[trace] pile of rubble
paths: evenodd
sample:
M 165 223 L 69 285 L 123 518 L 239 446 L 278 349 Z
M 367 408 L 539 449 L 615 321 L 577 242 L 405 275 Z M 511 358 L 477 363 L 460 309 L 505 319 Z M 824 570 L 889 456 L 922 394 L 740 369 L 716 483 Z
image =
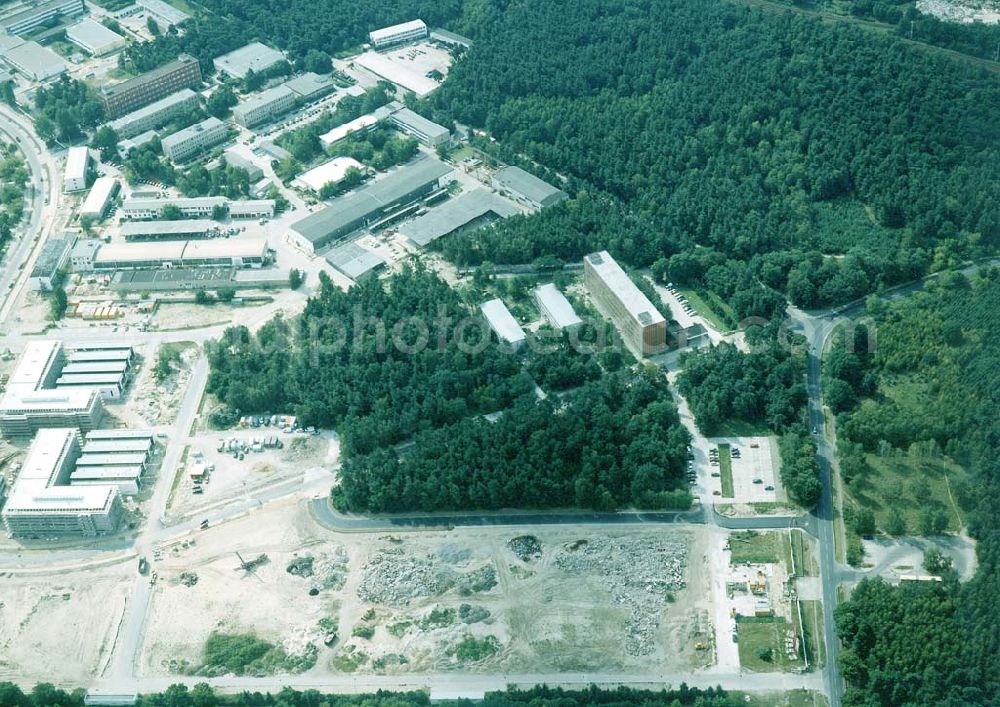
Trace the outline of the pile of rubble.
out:
M 513 538 L 507 542 L 507 546 L 519 559 L 525 562 L 540 559 L 542 555 L 542 543 L 534 536 L 528 535 L 524 535 Z
M 321 590 L 331 589 L 335 591 L 342 589 L 346 582 L 348 573 L 349 558 L 342 548 L 330 554 L 322 554 L 315 558 L 312 565 L 313 577 L 312 587 Z
M 660 612 L 668 600 L 668 594 L 686 587 L 687 545 L 682 541 L 644 537 L 624 538 L 595 538 L 585 543 L 574 543 L 564 546 L 555 557 L 555 565 L 567 573 L 583 577 L 597 578 L 608 587 L 615 603 L 627 609 L 625 650 L 628 655 L 649 655 L 654 649 L 654 634 L 660 623 Z
M 308 556 L 298 557 L 291 561 L 285 571 L 292 575 L 306 578 L 314 575 L 314 557 Z
M 182 572 L 179 576 L 179 582 L 184 586 L 188 587 L 192 587 L 197 584 L 198 578 L 197 574 L 190 572 Z
M 141 384 L 134 393 L 134 408 L 143 421 L 150 426 L 172 423 L 183 396 L 187 389 L 191 374 L 191 367 L 198 354 L 198 347 L 192 347 L 182 352 L 180 367 L 160 384 L 152 375 L 145 376 Z
M 403 556 L 400 551 L 385 550 L 374 554 L 365 567 L 358 591 L 359 597 L 368 602 L 392 605 L 406 605 L 414 599 L 442 594 L 455 585 L 461 575 L 452 568 L 442 563 L 437 556 L 431 555 L 423 558 Z
M 497 585 L 497 576 L 495 568 L 492 563 L 490 563 L 462 575 L 459 580 L 459 591 L 464 595 L 479 592 L 484 592 L 488 591 Z

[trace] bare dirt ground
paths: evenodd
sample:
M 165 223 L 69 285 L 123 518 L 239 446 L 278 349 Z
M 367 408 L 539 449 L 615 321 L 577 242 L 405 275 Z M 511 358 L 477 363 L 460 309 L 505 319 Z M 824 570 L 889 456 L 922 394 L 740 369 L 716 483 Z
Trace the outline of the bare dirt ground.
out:
M 134 569 L 132 562 L 95 569 L 43 576 L 31 575 L 8 575 L 0 579 L 0 680 L 39 681 L 86 684 L 97 674 L 112 644 Z
M 190 371 L 199 353 L 199 348 L 191 342 L 169 345 L 181 349 L 181 363 L 162 383 L 157 381 L 153 374 L 153 370 L 156 364 L 158 350 L 150 346 L 140 347 L 139 352 L 142 357 L 142 363 L 131 382 L 125 397 L 121 400 L 107 406 L 109 413 L 131 427 L 146 427 L 172 424 L 190 379 Z
M 310 642 L 320 650 L 312 675 L 342 672 L 421 672 L 447 670 L 530 672 L 550 670 L 690 670 L 713 662 L 712 598 L 708 590 L 706 529 L 568 527 L 484 528 L 377 535 L 328 533 L 314 525 L 304 508 L 288 502 L 195 535 L 196 545 L 165 550 L 156 567 L 159 573 L 142 664 L 145 674 L 169 674 L 179 659 L 196 665 L 210 631 L 253 632 L 295 654 Z M 251 573 L 240 571 L 236 550 L 247 560 L 266 553 L 268 562 Z M 291 562 L 308 564 L 307 577 L 288 573 Z M 336 643 L 322 645 L 332 621 L 338 626 Z M 179 582 L 183 571 L 197 574 L 197 583 L 189 587 Z M 512 550 L 508 541 L 530 533 L 532 540 L 521 540 Z

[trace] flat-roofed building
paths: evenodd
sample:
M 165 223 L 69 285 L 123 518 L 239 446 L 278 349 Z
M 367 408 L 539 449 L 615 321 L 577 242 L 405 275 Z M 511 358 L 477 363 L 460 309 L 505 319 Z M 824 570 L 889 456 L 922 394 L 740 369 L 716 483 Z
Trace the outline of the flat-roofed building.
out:
M 6 391 L 33 391 L 51 387 L 65 363 L 66 359 L 64 348 L 60 342 L 55 340 L 34 340 L 28 342 L 21 354 L 14 369 L 7 382 Z
M 154 132 L 141 142 L 138 136 L 145 135 L 165 124 L 178 115 L 186 114 L 198 108 L 199 104 L 198 95 L 190 89 L 184 88 L 116 119 L 110 122 L 110 126 L 118 133 L 119 137 L 128 138 L 135 137 L 135 142 L 126 148 L 131 150 L 157 136 Z
M 159 137 L 157 133 L 153 130 L 148 130 L 133 137 L 120 140 L 117 145 L 117 152 L 122 159 L 128 159 L 133 151 L 151 142 Z
M 121 376 L 125 375 L 129 371 L 130 363 L 124 359 L 107 359 L 98 361 L 84 361 L 68 362 L 64 367 L 62 371 L 63 376 L 69 375 L 92 374 L 115 374 Z M 89 354 L 94 352 L 83 352 Z
M 292 224 L 287 235 L 289 241 L 306 252 L 313 253 L 319 249 L 383 219 L 388 215 L 401 210 L 418 200 L 442 188 L 446 178 L 454 172 L 451 167 L 434 158 L 424 157 L 401 167 L 387 175 L 335 200 L 326 208 Z
M 118 84 L 102 88 L 100 95 L 107 115 L 112 120 L 185 88 L 196 88 L 201 84 L 202 78 L 201 69 L 198 60 L 186 54 L 181 54 L 175 61 Z
M 354 59 L 355 65 L 363 68 L 380 78 L 384 79 L 403 89 L 413 92 L 417 98 L 424 98 L 438 87 L 439 83 L 420 72 L 393 60 L 378 52 L 365 52 Z
M 6 437 L 21 437 L 29 435 L 40 429 L 54 427 L 72 427 L 85 431 L 96 428 L 100 424 L 104 410 L 102 399 L 98 391 L 92 388 L 76 388 L 59 390 L 46 389 L 31 391 L 7 391 L 0 400 L 0 431 Z
M 233 118 L 236 123 L 245 127 L 252 127 L 272 121 L 276 118 L 290 111 L 296 106 L 297 94 L 284 85 L 279 85 L 256 94 L 242 101 L 233 108 Z
M 141 488 L 141 479 L 144 469 L 140 466 L 117 466 L 103 467 L 96 466 L 79 468 L 70 474 L 70 486 L 75 487 L 104 486 L 113 485 L 122 496 L 137 496 Z
M 15 45 L 3 50 L 2 56 L 10 65 L 28 78 L 35 81 L 43 81 L 60 75 L 67 71 L 68 66 L 61 56 L 50 49 L 32 41 L 22 42 L 18 40 Z
M 526 336 L 523 330 L 501 299 L 497 298 L 483 303 L 480 308 L 490 327 L 500 340 L 500 341 L 509 345 L 516 350 L 520 348 L 526 340 Z
M 447 128 L 436 123 L 407 108 L 403 108 L 390 115 L 390 121 L 403 132 L 413 136 L 423 144 L 434 147 L 446 144 L 450 141 L 450 132 Z
M 53 20 L 80 15 L 85 12 L 84 0 L 51 0 L 47 2 L 41 2 L 7 15 L 0 19 L 0 27 L 12 35 L 24 34 L 49 23 Z
M 326 148 L 346 138 L 352 133 L 372 131 L 381 121 L 388 119 L 394 112 L 403 106 L 399 103 L 394 101 L 381 107 L 371 113 L 355 119 L 334 128 L 319 138 Z
M 17 538 L 44 538 L 72 535 L 93 536 L 114 532 L 118 527 L 123 512 L 117 486 L 105 485 L 76 488 L 68 486 L 74 466 L 81 453 L 82 442 L 78 430 L 70 428 L 40 429 L 31 444 L 26 457 L 2 513 L 4 523 L 9 534 Z
M 337 86 L 329 75 L 320 75 L 313 72 L 306 72 L 285 82 L 284 86 L 295 93 L 299 102 L 306 103 L 314 101 L 335 91 Z
M 520 213 L 517 207 L 505 199 L 487 190 L 475 188 L 436 206 L 426 213 L 401 226 L 398 231 L 415 247 L 423 247 L 437 239 L 456 232 L 466 232 L 483 227 L 501 219 Z
M 99 221 L 103 219 L 109 207 L 119 188 L 119 183 L 114 177 L 104 176 L 96 179 L 78 213 L 81 218 L 87 218 Z
M 420 18 L 411 21 L 374 30 L 369 33 L 369 40 L 374 47 L 379 48 L 427 37 L 429 32 L 426 25 Z
M 472 40 L 464 36 L 439 28 L 430 31 L 430 38 L 435 41 L 454 46 L 461 46 L 467 48 L 472 47 Z
M 336 157 L 302 174 L 293 181 L 293 185 L 299 188 L 319 193 L 327 184 L 339 185 L 346 177 L 349 169 L 355 169 L 365 173 L 367 170 L 363 164 L 350 157 Z
M 285 59 L 282 53 L 259 42 L 254 42 L 236 50 L 215 58 L 213 63 L 217 71 L 227 74 L 232 77 L 242 79 L 252 70 L 256 74 L 263 72 Z
M 144 429 L 116 428 L 91 430 L 84 436 L 87 442 L 108 440 L 112 441 L 119 440 L 146 439 L 155 445 L 155 431 Z
M 190 18 L 190 15 L 171 4 L 167 3 L 162 0 L 136 0 L 136 4 L 145 10 L 158 23 L 168 28 L 173 26 L 182 24 Z
M 117 399 L 121 397 L 126 381 L 126 375 L 124 371 L 116 373 L 63 373 L 56 381 L 55 389 L 59 391 L 78 388 L 89 388 L 96 389 L 103 397 L 110 399 Z
M 492 186 L 503 193 L 519 201 L 536 208 L 546 208 L 569 198 L 566 193 L 518 167 L 507 167 L 497 171 L 492 178 Z
M 67 263 L 75 238 L 71 237 L 52 235 L 46 240 L 29 276 L 29 285 L 33 291 L 50 291 L 53 287 L 53 283 L 57 278 L 59 273 Z
M 240 236 L 228 239 L 214 239 L 202 241 L 190 241 L 186 243 L 181 262 L 184 267 L 199 267 L 230 266 L 239 268 L 250 267 L 261 267 L 270 262 L 270 252 L 265 238 Z
M 121 233 L 126 241 L 178 240 L 213 237 L 220 234 L 221 224 L 215 221 L 204 219 L 187 219 L 185 220 L 170 220 L 136 221 L 121 224 Z
M 128 198 L 124 200 L 121 211 L 123 218 L 130 220 L 154 219 L 161 218 L 163 209 L 169 206 L 177 208 L 185 218 L 210 218 L 216 208 L 226 208 L 228 201 L 223 197 L 194 197 L 192 198 L 158 199 L 142 198 Z
M 130 347 L 126 348 L 109 350 L 75 350 L 70 353 L 67 358 L 67 368 L 71 365 L 93 363 L 122 363 L 129 369 L 134 361 L 135 355 L 134 350 Z
M 269 218 L 274 216 L 276 205 L 275 200 L 271 199 L 250 199 L 248 200 L 240 200 L 228 202 L 228 211 L 230 218 L 235 220 Z
M 84 146 L 68 148 L 64 177 L 64 192 L 75 192 L 84 190 L 87 186 L 87 180 L 90 164 L 90 156 L 88 148 Z
M 225 123 L 214 117 L 210 117 L 205 120 L 165 137 L 161 142 L 164 153 L 170 160 L 176 163 L 183 163 L 200 154 L 206 149 L 226 140 L 229 134 L 229 130 Z
M 101 244 L 100 240 L 94 239 L 78 239 L 71 249 L 69 257 L 70 266 L 74 272 L 87 272 L 93 269 L 93 260 Z
M 213 239 L 197 241 L 163 241 L 134 243 L 114 243 L 103 246 L 94 258 L 93 268 L 96 272 L 119 270 L 168 268 L 235 267 L 260 267 L 269 263 L 271 257 L 266 238 L 237 237 L 228 239 Z
M 116 439 L 86 439 L 83 446 L 83 454 L 143 454 L 148 458 L 153 448 L 153 438 L 148 437 L 140 437 Z
M 68 40 L 93 56 L 103 56 L 123 48 L 127 42 L 124 37 L 92 19 L 87 18 L 67 28 L 66 35 Z
M 602 312 L 612 320 L 625 342 L 633 352 L 641 356 L 658 353 L 666 349 L 666 320 L 606 250 L 584 256 L 584 283 L 594 302 Z
M 582 320 L 576 313 L 570 303 L 554 284 L 549 283 L 536 288 L 533 293 L 535 301 L 543 315 L 555 329 L 562 330 L 574 329 L 582 324 Z
M 86 467 L 144 466 L 147 460 L 147 454 L 142 452 L 124 452 L 93 454 L 90 454 L 83 452 L 76 462 L 76 468 L 79 469 Z
M 385 266 L 386 262 L 375 252 L 365 248 L 352 240 L 334 247 L 325 257 L 329 264 L 344 275 L 356 281 L 368 275 L 373 274 Z
M 246 171 L 251 182 L 255 182 L 261 179 L 264 175 L 263 170 L 250 159 L 243 155 L 233 149 L 229 149 L 224 152 L 223 159 L 228 166 Z

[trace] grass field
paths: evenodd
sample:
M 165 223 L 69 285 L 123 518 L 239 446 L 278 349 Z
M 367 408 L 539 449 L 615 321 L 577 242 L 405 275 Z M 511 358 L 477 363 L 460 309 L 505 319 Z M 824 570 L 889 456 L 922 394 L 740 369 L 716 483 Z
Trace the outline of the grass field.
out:
M 734 489 L 732 471 L 732 466 L 730 445 L 724 443 L 719 445 L 719 466 L 721 478 L 721 493 L 724 498 L 734 498 Z
M 819 572 L 815 556 L 804 533 L 800 530 L 791 530 L 788 535 L 789 555 L 791 562 L 789 566 L 789 573 L 794 569 L 793 576 L 799 577 L 808 576 L 818 576 Z
M 744 696 L 744 703 L 749 707 L 826 707 L 830 704 L 823 693 L 803 690 L 794 690 L 789 692 L 770 694 L 748 694 Z M 729 694 L 741 694 L 737 692 Z
M 751 563 L 756 564 L 786 562 L 788 542 L 784 532 L 760 532 L 748 530 L 731 533 L 729 539 L 732 564 Z
M 821 667 L 825 660 L 823 650 L 823 628 L 822 605 L 820 601 L 811 600 L 809 601 L 800 601 L 802 620 L 801 632 L 806 650 L 810 667 L 814 668 Z
M 728 317 L 735 322 L 735 316 L 730 307 L 716 295 L 708 291 L 702 292 L 692 289 L 678 286 L 677 291 L 685 297 L 697 314 L 706 320 L 712 327 L 721 332 L 727 332 L 732 330 L 733 326 L 726 323 L 725 318 Z
M 801 657 L 790 659 L 785 650 L 785 637 L 795 627 L 782 617 L 763 617 L 757 618 L 745 617 L 737 620 L 737 631 L 741 666 L 745 669 L 757 672 L 785 672 L 798 668 L 802 668 L 805 664 Z M 765 659 L 763 653 L 770 650 L 769 659 Z

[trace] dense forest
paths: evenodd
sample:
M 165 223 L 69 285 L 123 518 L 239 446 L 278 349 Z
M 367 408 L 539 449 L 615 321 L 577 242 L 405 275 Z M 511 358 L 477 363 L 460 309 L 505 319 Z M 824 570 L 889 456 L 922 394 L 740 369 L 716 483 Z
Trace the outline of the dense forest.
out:
M 525 395 L 497 419 L 467 418 L 456 424 L 420 433 L 402 452 L 387 448 L 346 460 L 340 472 L 342 483 L 334 492 L 334 501 L 346 509 L 377 512 L 428 511 L 479 508 L 483 509 L 564 507 L 573 506 L 611 510 L 622 506 L 688 508 L 691 502 L 683 475 L 690 435 L 680 423 L 665 380 L 656 373 L 631 380 L 612 375 L 565 395 L 538 401 L 533 394 Z
M 164 692 L 141 695 L 136 703 L 137 707 L 429 707 L 431 701 L 426 691 L 407 692 L 381 691 L 370 694 L 323 694 L 315 690 L 298 691 L 287 687 L 276 693 L 244 692 L 234 695 L 218 695 L 205 682 L 190 688 L 182 684 L 171 685 Z M 647 707 L 654 704 L 669 707 L 737 707 L 745 704 L 744 696 L 730 694 L 720 688 L 690 688 L 682 683 L 678 688 L 656 692 L 629 689 L 603 690 L 593 686 L 586 690 L 574 691 L 546 687 L 486 693 L 480 704 L 484 707 Z M 66 692 L 43 682 L 27 693 L 10 682 L 0 682 L 0 704 L 4 707 L 82 707 L 84 703 L 83 691 Z M 469 707 L 475 703 L 463 699 L 453 704 Z
M 71 143 L 82 137 L 84 129 L 94 129 L 104 118 L 104 109 L 94 90 L 82 82 L 64 75 L 50 85 L 40 87 L 35 94 L 35 126 L 39 136 L 49 144 L 56 140 Z
M 851 685 L 844 704 L 861 706 L 919 704 L 954 706 L 994 704 L 1000 690 L 1000 614 L 996 611 L 1000 581 L 1000 517 L 995 500 L 1000 492 L 1000 464 L 995 453 L 1000 443 L 1000 323 L 1000 271 L 988 268 L 981 276 L 945 275 L 922 292 L 890 304 L 872 303 L 867 312 L 877 324 L 877 345 L 871 354 L 860 347 L 827 364 L 826 377 L 843 382 L 838 427 L 840 435 L 860 449 L 895 448 L 906 449 L 915 444 L 932 444 L 970 471 L 975 487 L 964 494 L 973 508 L 969 530 L 978 540 L 979 569 L 974 579 L 962 586 L 954 582 L 893 587 L 876 582 L 864 582 L 837 614 L 845 649 L 842 655 L 843 672 Z M 845 480 L 852 485 L 865 466 L 856 462 Z
M 564 175 L 567 189 L 609 192 L 639 223 L 639 236 L 619 256 L 637 266 L 702 245 L 749 264 L 772 287 L 809 307 L 838 303 L 994 246 L 1000 234 L 1000 125 L 993 112 L 1000 103 L 1000 86 L 987 72 L 846 24 L 833 25 L 791 13 L 761 11 L 727 3 L 707 4 L 673 0 L 651 4 L 631 0 L 488 5 L 477 19 L 476 43 L 453 68 L 448 80 L 431 98 L 427 109 L 491 131 L 506 156 L 525 155 Z M 536 217 L 543 227 L 537 236 L 517 223 L 471 236 L 472 246 L 444 244 L 445 251 L 499 262 L 498 253 L 514 251 L 507 238 L 528 244 L 531 256 L 543 250 L 548 217 Z

